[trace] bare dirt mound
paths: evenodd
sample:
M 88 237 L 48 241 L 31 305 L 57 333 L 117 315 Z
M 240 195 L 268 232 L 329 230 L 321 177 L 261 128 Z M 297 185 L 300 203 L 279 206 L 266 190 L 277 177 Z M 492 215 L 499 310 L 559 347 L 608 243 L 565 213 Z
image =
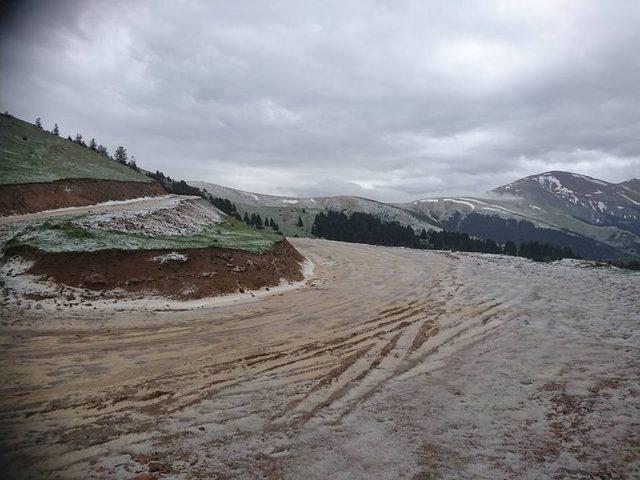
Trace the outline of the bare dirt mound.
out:
M 81 179 L 66 179 L 45 183 L 0 185 L 0 216 L 32 213 L 46 210 L 69 207 L 90 205 L 111 200 L 124 200 L 149 196 L 165 195 L 167 193 L 158 182 L 138 182 L 107 180 Z
M 99 292 L 107 292 L 119 289 L 132 293 L 145 293 L 183 299 L 194 299 L 278 285 L 282 279 L 289 281 L 299 281 L 303 279 L 300 263 L 305 259 L 285 240 L 280 240 L 266 253 L 257 253 L 241 250 L 218 248 L 184 249 L 178 251 L 162 250 L 105 250 L 89 252 L 72 252 L 48 253 L 27 247 L 15 252 L 34 263 L 27 273 L 39 275 L 68 286 L 83 288 Z

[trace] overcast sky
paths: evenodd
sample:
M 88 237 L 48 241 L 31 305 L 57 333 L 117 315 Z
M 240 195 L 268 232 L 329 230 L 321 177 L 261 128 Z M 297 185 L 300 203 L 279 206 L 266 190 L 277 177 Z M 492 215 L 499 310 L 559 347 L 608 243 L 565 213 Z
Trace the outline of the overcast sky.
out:
M 32 122 L 39 115 L 49 130 L 56 121 L 65 136 L 78 132 L 110 147 L 125 145 L 141 166 L 180 178 L 209 181 L 252 191 L 288 195 L 355 194 L 385 201 L 404 201 L 434 195 L 477 194 L 523 176 L 553 169 L 569 170 L 617 182 L 640 175 L 640 1 L 628 0 L 450 2 L 358 1 L 110 1 L 73 1 L 11 2 L 4 6 L 0 36 L 1 59 L 0 108 Z

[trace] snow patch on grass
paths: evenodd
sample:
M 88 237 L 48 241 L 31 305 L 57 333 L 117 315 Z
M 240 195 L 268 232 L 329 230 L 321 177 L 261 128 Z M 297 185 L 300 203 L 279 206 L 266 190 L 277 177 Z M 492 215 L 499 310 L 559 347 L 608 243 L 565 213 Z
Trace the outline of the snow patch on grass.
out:
M 458 200 L 449 198 L 442 199 L 445 201 L 461 204 L 468 206 L 473 210 L 475 209 L 475 205 L 467 201 Z
M 282 236 L 276 233 L 252 228 L 231 218 L 223 220 L 224 215 L 212 205 L 198 197 L 162 198 L 153 202 L 141 202 L 123 210 L 116 206 L 113 210 L 93 213 L 84 212 L 75 216 L 49 217 L 44 223 L 26 222 L 13 228 L 0 230 L 0 240 L 5 239 L 9 245 L 30 245 L 41 250 L 50 252 L 91 251 L 107 249 L 130 250 L 156 249 L 177 250 L 188 248 L 207 248 L 212 247 L 241 249 L 259 252 L 269 250 L 276 241 L 281 240 Z M 13 234 L 13 238 L 5 238 Z
M 529 207 L 543 212 L 546 213 L 548 213 L 545 210 L 537 206 L 533 205 L 529 205 Z
M 78 226 L 69 221 L 55 224 L 47 223 L 27 230 L 19 234 L 9 242 L 15 245 L 30 245 L 41 250 L 51 252 L 92 251 L 108 249 L 129 250 L 146 250 L 153 249 L 176 250 L 191 248 L 208 248 L 212 247 L 231 248 L 260 252 L 269 250 L 276 241 L 283 239 L 279 234 L 254 229 L 234 220 L 207 226 L 200 232 L 180 235 L 160 235 L 150 236 L 140 231 L 118 231 L 89 229 Z

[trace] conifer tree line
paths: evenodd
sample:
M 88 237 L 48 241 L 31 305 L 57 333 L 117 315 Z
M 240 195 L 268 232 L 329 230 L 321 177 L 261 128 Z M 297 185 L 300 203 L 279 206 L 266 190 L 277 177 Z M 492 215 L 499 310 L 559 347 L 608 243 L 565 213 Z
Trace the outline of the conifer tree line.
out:
M 98 144 L 95 138 L 91 138 L 88 144 L 85 141 L 82 134 L 78 133 L 74 137 L 68 136 L 67 140 L 87 148 L 113 160 L 117 161 L 122 164 L 130 167 L 137 171 L 140 171 L 133 156 L 129 157 L 124 146 L 118 146 L 113 156 L 110 156 L 108 150 L 104 145 Z M 54 123 L 54 126 L 50 133 L 56 136 L 60 136 L 60 129 L 57 123 Z M 38 128 L 44 130 L 41 117 L 37 117 L 34 124 Z M 4 115 L 12 119 L 12 115 L 5 111 Z
M 164 187 L 166 191 L 172 194 L 198 196 L 208 201 L 217 208 L 228 215 L 242 221 L 242 219 L 234 203 L 227 199 L 211 195 L 207 190 L 192 186 L 183 180 L 175 180 L 159 171 L 146 173 L 148 176 L 156 180 Z
M 316 215 L 312 230 L 312 234 L 326 239 L 387 246 L 399 246 L 419 248 L 419 238 L 410 226 L 403 226 L 396 222 L 383 222 L 378 218 L 369 214 L 358 212 L 354 212 L 348 215 L 342 212 L 330 210 Z
M 230 200 L 213 196 L 205 190 L 194 187 L 188 184 L 183 180 L 175 180 L 170 177 L 166 176 L 158 170 L 154 173 L 147 173 L 147 175 L 161 183 L 167 192 L 182 195 L 187 195 L 200 196 L 228 215 L 232 216 L 241 221 L 242 219 L 235 206 Z M 67 140 L 87 148 L 113 160 L 139 171 L 134 155 L 130 157 L 124 146 L 118 146 L 112 156 L 110 156 L 106 147 L 100 144 L 93 138 L 87 144 L 84 140 L 82 134 L 77 133 L 74 139 L 68 135 Z M 55 123 L 51 133 L 57 136 L 61 135 L 60 134 L 59 124 Z M 44 129 L 40 116 L 35 120 L 35 126 L 40 129 Z M 279 228 L 272 218 L 267 225 L 279 232 Z M 3 112 L 6 117 L 13 118 L 8 112 Z
M 427 232 L 423 229 L 420 236 L 423 242 L 427 244 L 429 248 L 439 250 L 448 250 L 474 252 L 489 253 L 499 254 L 504 253 L 504 249 L 491 239 L 479 239 L 470 237 L 467 233 L 443 230 L 438 232 L 431 230 Z
M 495 240 L 474 238 L 465 233 L 445 230 L 441 231 L 428 231 L 424 229 L 417 235 L 410 226 L 401 226 L 398 222 L 384 222 L 372 215 L 359 212 L 354 212 L 348 215 L 343 212 L 333 211 L 317 213 L 312 229 L 312 235 L 332 240 L 388 246 L 400 246 L 414 248 L 427 248 L 432 249 L 501 254 L 524 257 L 537 261 L 551 261 L 566 258 L 578 258 L 569 247 L 560 247 L 534 241 L 521 243 L 518 247 L 514 242 L 508 241 L 503 245 L 499 245 Z
M 634 260 L 617 260 L 619 261 L 607 262 L 611 265 L 616 267 L 621 268 L 632 270 L 640 271 L 640 261 Z
M 280 227 L 274 219 L 266 216 L 265 215 L 264 222 L 259 214 L 253 213 L 249 216 L 248 212 L 245 211 L 242 218 L 244 222 L 248 225 L 253 226 L 260 229 L 270 228 L 277 232 L 280 232 Z

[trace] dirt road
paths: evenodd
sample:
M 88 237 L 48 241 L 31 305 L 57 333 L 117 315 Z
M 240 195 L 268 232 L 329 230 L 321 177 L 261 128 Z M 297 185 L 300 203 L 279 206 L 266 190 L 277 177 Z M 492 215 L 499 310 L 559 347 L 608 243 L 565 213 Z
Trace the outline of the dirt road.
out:
M 164 196 L 138 198 L 129 200 L 111 201 L 93 205 L 74 207 L 70 207 L 27 214 L 4 216 L 0 216 L 0 225 L 9 225 L 19 223 L 44 220 L 55 217 L 78 215 L 90 213 L 94 214 L 106 212 L 113 213 L 139 209 L 144 207 L 163 208 L 168 208 L 177 204 L 180 200 L 201 198 L 196 196 L 177 195 L 169 194 Z
M 521 259 L 469 254 L 438 254 L 421 251 L 299 239 L 293 245 L 315 263 L 315 274 L 304 287 L 249 302 L 195 311 L 80 313 L 46 318 L 49 329 L 0 327 L 2 347 L 0 409 L 2 456 L 6 474 L 19 478 L 203 478 L 379 479 L 482 478 L 634 478 L 640 470 L 640 277 L 608 270 L 536 264 Z

